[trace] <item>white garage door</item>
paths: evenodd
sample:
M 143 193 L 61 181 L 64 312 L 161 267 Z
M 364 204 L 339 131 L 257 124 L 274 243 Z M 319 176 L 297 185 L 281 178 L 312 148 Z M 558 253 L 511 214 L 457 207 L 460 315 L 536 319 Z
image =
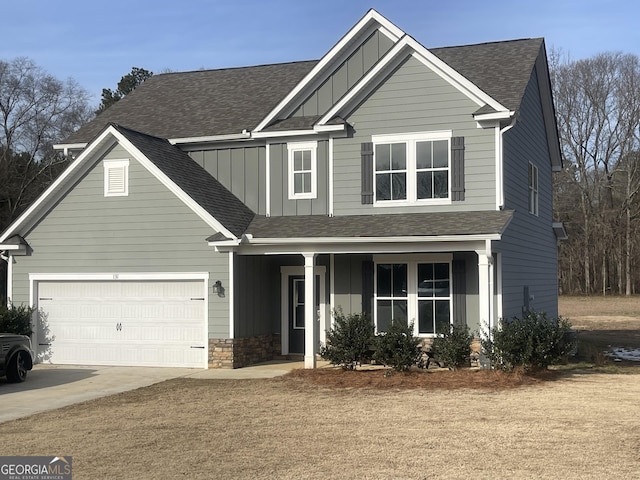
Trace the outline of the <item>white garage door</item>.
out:
M 199 368 L 206 366 L 206 339 L 204 283 L 201 279 L 180 281 L 42 281 L 38 283 L 38 307 L 42 313 L 37 335 L 39 358 L 43 361 L 55 364 L 194 367 Z

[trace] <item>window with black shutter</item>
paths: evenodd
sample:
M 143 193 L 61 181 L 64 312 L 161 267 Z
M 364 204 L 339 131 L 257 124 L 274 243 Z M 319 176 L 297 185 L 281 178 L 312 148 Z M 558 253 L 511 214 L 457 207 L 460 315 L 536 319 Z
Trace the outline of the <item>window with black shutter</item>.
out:
M 450 131 L 390 135 L 374 135 L 371 142 L 361 143 L 361 204 L 393 205 L 404 204 L 440 204 L 465 200 L 464 163 L 464 137 L 453 137 Z

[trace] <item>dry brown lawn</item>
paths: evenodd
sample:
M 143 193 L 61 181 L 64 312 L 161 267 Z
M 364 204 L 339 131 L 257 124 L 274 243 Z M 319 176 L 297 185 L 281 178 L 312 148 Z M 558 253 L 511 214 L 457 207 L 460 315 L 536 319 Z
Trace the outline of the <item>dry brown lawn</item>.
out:
M 578 352 L 580 359 L 596 363 L 601 366 L 611 365 L 615 363 L 615 367 L 627 368 L 627 372 L 636 370 L 640 366 L 640 362 L 619 361 L 615 362 L 604 355 L 615 347 L 620 347 L 626 349 L 640 349 L 640 297 L 605 296 L 607 297 L 560 297 L 559 306 L 560 315 L 567 317 L 578 332 L 579 347 Z
M 159 478 L 212 479 L 595 479 L 631 479 L 640 477 L 640 375 L 594 373 L 588 370 L 567 370 L 542 377 L 502 376 L 494 372 L 426 372 L 419 377 L 397 374 L 386 378 L 382 371 L 319 373 L 310 378 L 304 371 L 272 380 L 214 380 L 176 379 L 133 391 L 0 424 L 1 455 L 72 455 L 75 479 L 154 479 Z M 615 301 L 604 317 L 619 330 L 624 324 L 628 334 L 640 332 L 640 298 L 624 307 Z M 564 299 L 561 313 L 597 331 L 596 307 Z M 349 378 L 365 373 L 354 383 Z

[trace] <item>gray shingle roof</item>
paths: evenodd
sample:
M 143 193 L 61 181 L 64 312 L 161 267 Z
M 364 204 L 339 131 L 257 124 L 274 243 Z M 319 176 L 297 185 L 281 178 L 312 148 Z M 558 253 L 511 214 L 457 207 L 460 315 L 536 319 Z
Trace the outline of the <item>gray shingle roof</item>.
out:
M 65 144 L 90 142 L 109 123 L 125 125 L 135 130 L 163 138 L 179 138 L 231 134 L 239 134 L 243 129 L 252 130 L 315 65 L 316 61 L 291 63 L 154 75 L 135 90 L 67 138 Z
M 512 110 L 518 110 L 526 87 L 534 67 L 537 58 L 544 43 L 543 38 L 534 38 L 453 47 L 433 48 L 428 50 L 434 54 L 486 93 L 506 107 Z
M 188 195 L 232 233 L 238 237 L 243 233 L 254 217 L 254 213 L 240 200 L 236 197 L 217 180 L 195 162 L 184 152 L 177 147 L 170 144 L 167 140 L 140 133 L 118 125 L 112 125 Z
M 123 124 L 135 130 L 163 138 L 181 138 L 233 134 L 252 129 L 290 92 L 315 65 L 317 60 L 292 63 L 155 75 L 122 100 L 118 102 L 66 139 L 65 144 L 90 142 L 109 123 Z M 539 38 L 430 49 L 429 50 L 485 92 L 511 110 L 518 109 L 537 57 L 543 44 L 543 39 Z M 273 124 L 267 130 L 310 128 L 320 117 L 289 118 Z
M 245 233 L 253 235 L 254 239 L 267 238 L 379 237 L 428 236 L 473 235 L 501 234 L 513 216 L 513 211 L 504 211 L 487 211 L 465 212 L 396 214 L 361 215 L 328 217 L 319 215 L 274 217 L 255 216 Z

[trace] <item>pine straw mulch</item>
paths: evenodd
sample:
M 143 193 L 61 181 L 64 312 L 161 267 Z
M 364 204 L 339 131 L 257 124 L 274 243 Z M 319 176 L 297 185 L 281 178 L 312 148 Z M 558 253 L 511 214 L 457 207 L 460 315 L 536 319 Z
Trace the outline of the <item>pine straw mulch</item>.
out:
M 525 372 L 521 370 L 513 372 L 506 372 L 483 369 L 465 369 L 450 371 L 445 369 L 423 370 L 413 370 L 406 372 L 398 372 L 385 368 L 372 368 L 362 367 L 355 370 L 345 370 L 340 367 L 329 367 L 316 369 L 294 369 L 286 375 L 285 379 L 299 381 L 318 386 L 339 389 L 429 389 L 449 390 L 470 389 L 501 390 L 511 389 L 527 386 L 539 385 L 547 381 L 557 380 L 563 376 L 562 372 L 550 370 L 534 372 Z

